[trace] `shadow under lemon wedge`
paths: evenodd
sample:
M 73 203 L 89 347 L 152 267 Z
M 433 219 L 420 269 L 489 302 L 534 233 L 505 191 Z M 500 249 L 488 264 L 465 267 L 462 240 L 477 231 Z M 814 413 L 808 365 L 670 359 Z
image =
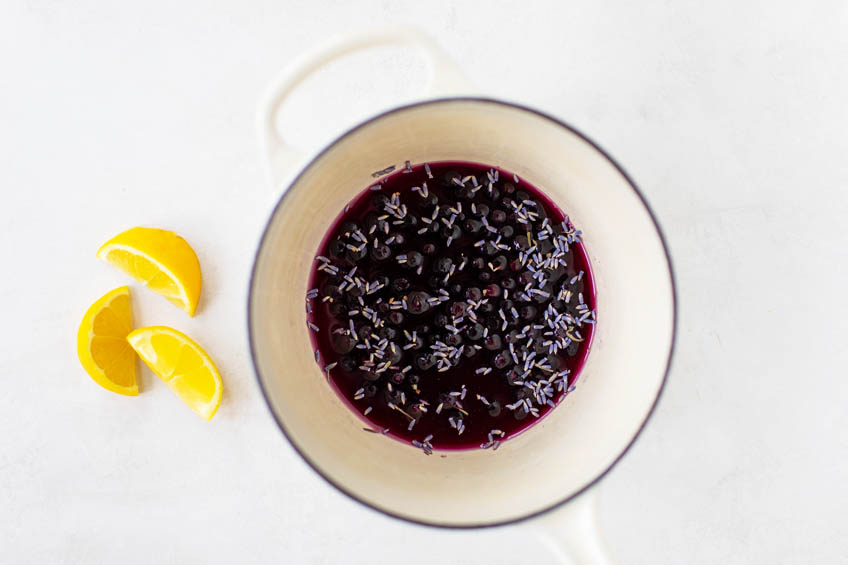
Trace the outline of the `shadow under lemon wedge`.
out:
M 154 228 L 135 227 L 118 234 L 101 246 L 97 252 L 97 257 L 120 269 L 162 296 L 192 316 L 196 310 L 201 292 L 202 280 L 199 261 L 192 247 L 182 237 L 171 231 Z
M 222 390 L 222 383 L 220 375 L 213 361 L 199 345 L 186 335 L 174 329 L 163 326 L 153 326 L 136 329 L 125 338 L 150 369 L 157 375 L 196 413 L 208 420 L 212 418 L 220 405 Z
M 77 353 L 82 366 L 95 382 L 115 393 L 131 396 L 138 396 L 138 387 L 136 379 L 136 361 L 134 351 L 126 340 L 132 329 L 132 318 L 128 286 L 122 286 L 107 293 L 90 306 L 84 315 L 77 334 Z

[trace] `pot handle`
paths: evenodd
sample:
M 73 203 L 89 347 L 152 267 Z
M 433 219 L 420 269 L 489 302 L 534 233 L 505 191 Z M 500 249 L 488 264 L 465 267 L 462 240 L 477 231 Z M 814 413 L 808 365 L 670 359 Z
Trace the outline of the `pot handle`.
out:
M 604 544 L 597 520 L 597 497 L 593 488 L 568 503 L 529 521 L 525 527 L 532 529 L 536 535 L 540 537 L 557 558 L 557 563 L 576 565 L 614 565 L 615 561 L 611 556 Z
M 303 55 L 294 61 L 280 76 L 269 91 L 260 106 L 258 118 L 261 150 L 266 163 L 269 180 L 275 185 L 280 179 L 280 171 L 288 170 L 302 158 L 301 152 L 286 140 L 276 126 L 276 114 L 286 98 L 310 75 L 331 61 L 359 50 L 386 45 L 408 46 L 416 48 L 428 62 L 430 69 L 430 79 L 426 95 L 436 97 L 470 92 L 469 83 L 461 71 L 433 39 L 418 29 L 406 27 L 391 27 L 371 30 L 337 38 L 326 45 Z

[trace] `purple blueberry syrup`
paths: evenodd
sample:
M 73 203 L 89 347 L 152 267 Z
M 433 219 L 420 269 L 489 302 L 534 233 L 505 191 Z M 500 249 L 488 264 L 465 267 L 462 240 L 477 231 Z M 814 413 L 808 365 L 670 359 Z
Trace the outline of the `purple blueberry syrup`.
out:
M 317 360 L 340 397 L 370 425 L 365 430 L 386 434 L 431 453 L 433 449 L 493 448 L 532 425 L 556 406 L 573 389 L 591 346 L 595 321 L 595 290 L 588 258 L 577 231 L 560 209 L 528 182 L 497 167 L 465 162 L 440 162 L 412 166 L 409 162 L 400 170 L 374 173 L 380 180 L 357 196 L 339 215 L 319 248 L 307 295 L 307 321 Z

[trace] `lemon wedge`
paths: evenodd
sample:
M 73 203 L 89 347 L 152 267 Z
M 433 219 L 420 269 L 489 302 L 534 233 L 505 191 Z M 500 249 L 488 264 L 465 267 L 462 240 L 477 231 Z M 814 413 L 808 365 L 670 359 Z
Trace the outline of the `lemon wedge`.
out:
M 97 253 L 97 257 L 117 267 L 193 316 L 199 300 L 202 282 L 200 265 L 194 250 L 182 237 L 171 231 L 153 228 L 136 227 L 120 233 L 101 246 Z
M 95 382 L 115 393 L 131 396 L 139 395 L 136 379 L 136 364 L 134 352 L 125 339 L 133 328 L 128 286 L 123 286 L 107 293 L 90 306 L 83 318 L 77 334 L 77 353 L 82 366 Z
M 161 326 L 153 326 L 134 330 L 125 338 L 151 370 L 165 382 L 193 411 L 208 420 L 212 418 L 220 405 L 222 390 L 221 377 L 213 361 L 199 345 L 187 336 L 172 328 Z

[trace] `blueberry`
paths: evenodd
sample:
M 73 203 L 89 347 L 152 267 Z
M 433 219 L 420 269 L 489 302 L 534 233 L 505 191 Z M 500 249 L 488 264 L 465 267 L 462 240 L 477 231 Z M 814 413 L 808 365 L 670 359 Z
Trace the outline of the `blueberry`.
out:
M 416 251 L 411 251 L 407 253 L 407 260 L 405 264 L 410 268 L 416 268 L 423 264 L 423 255 Z
M 417 333 L 419 337 L 425 336 L 431 333 L 432 329 L 430 325 L 426 324 L 419 324 L 413 329 Z
M 359 247 L 347 248 L 346 256 L 350 261 L 357 262 L 364 258 L 368 254 L 367 245 L 365 244 L 360 244 Z
M 489 194 L 488 190 L 484 191 L 488 194 L 493 201 L 497 201 L 500 197 L 501 195 L 500 191 L 497 187 L 493 187 L 490 195 Z
M 394 325 L 399 325 L 403 323 L 404 319 L 403 313 L 397 310 L 389 312 L 388 318 L 388 322 Z
M 534 319 L 537 314 L 537 310 L 534 306 L 530 305 L 525 305 L 518 309 L 520 317 L 524 320 L 529 321 Z
M 443 411 L 446 409 L 451 409 L 455 407 L 457 402 L 456 397 L 447 393 L 440 393 L 438 397 L 438 403 L 443 404 Z
M 507 266 L 507 258 L 503 255 L 498 255 L 491 261 L 492 265 L 496 271 L 504 270 Z
M 576 356 L 579 350 L 580 345 L 579 342 L 576 342 L 572 341 L 566 348 L 566 354 L 572 357 Z
M 463 340 L 460 334 L 450 334 L 446 336 L 444 342 L 448 345 L 454 347 L 458 346 L 462 344 Z
M 354 222 L 350 221 L 347 221 L 342 224 L 340 228 L 340 232 L 346 236 L 349 236 L 358 230 L 359 226 Z
M 518 384 L 522 380 L 521 377 L 522 373 L 518 368 L 513 368 L 506 372 L 506 379 L 508 384 L 512 386 L 522 386 Z
M 332 240 L 329 246 L 329 252 L 331 256 L 336 257 L 341 257 L 345 255 L 346 251 L 345 243 L 342 239 L 337 237 Z
M 457 317 L 464 316 L 468 307 L 467 303 L 463 301 L 456 301 L 451 303 L 449 311 L 452 317 Z
M 366 397 L 368 398 L 372 398 L 376 395 L 378 391 L 378 387 L 376 385 L 372 384 L 368 384 L 368 385 L 364 387 L 364 392 Z
M 385 208 L 385 206 L 389 201 L 388 197 L 384 193 L 378 192 L 372 196 L 372 203 L 377 209 L 381 210 Z
M 461 186 L 462 175 L 459 172 L 452 170 L 446 172 L 443 176 L 443 184 L 448 187 L 456 187 Z
M 386 388 L 384 395 L 387 402 L 397 405 L 402 401 L 401 391 L 395 388 L 391 390 Z
M 321 291 L 323 295 L 328 296 L 334 297 L 340 294 L 338 286 L 334 284 L 329 283 L 322 285 Z
M 433 243 L 425 243 L 422 247 L 422 252 L 426 255 L 432 255 L 436 252 L 437 248 L 437 246 Z
M 351 356 L 345 356 L 340 358 L 339 362 L 339 368 L 348 373 L 355 371 L 357 369 L 358 365 L 357 361 Z
M 487 283 L 491 280 L 492 276 L 490 272 L 486 271 L 482 271 L 484 272 L 479 273 L 479 280 L 482 282 Z
M 463 354 L 466 358 L 470 358 L 475 356 L 477 352 L 477 349 L 473 347 L 464 347 L 463 350 Z
M 476 269 L 481 270 L 485 268 L 486 266 L 486 261 L 481 257 L 476 257 L 472 260 L 471 265 Z
M 522 190 L 518 190 L 515 194 L 516 199 L 519 201 L 529 200 L 531 198 L 530 197 L 528 193 Z
M 484 328 L 480 323 L 475 323 L 469 326 L 466 330 L 466 336 L 470 339 L 475 341 L 481 339 L 483 335 Z
M 495 224 L 500 224 L 506 221 L 507 215 L 505 211 L 499 209 L 495 209 L 491 214 L 491 222 Z
M 520 421 L 526 418 L 529 413 L 523 404 L 513 411 L 513 415 L 516 420 Z
M 499 330 L 502 324 L 502 321 L 499 316 L 495 315 L 487 317 L 484 321 L 484 325 L 491 331 L 495 330 Z
M 491 401 L 487 409 L 490 417 L 496 417 L 500 415 L 502 410 L 502 406 L 500 402 L 496 400 Z
M 396 292 L 400 292 L 401 293 L 405 291 L 409 288 L 410 284 L 408 279 L 403 277 L 399 277 L 394 280 L 391 285 L 392 289 Z
M 410 374 L 407 378 L 407 382 L 408 381 L 410 385 L 417 385 L 420 383 L 420 379 L 418 375 L 414 374 Z
M 423 411 L 420 403 L 416 403 L 407 407 L 405 410 L 414 420 L 418 420 L 424 415 L 424 411 Z
M 514 184 L 511 182 L 505 182 L 502 186 L 502 190 L 505 195 L 510 195 L 514 194 L 516 189 L 515 188 Z
M 461 233 L 459 226 L 455 225 L 449 226 L 443 225 L 441 229 L 441 234 L 445 239 L 452 238 L 450 239 L 455 240 L 460 237 Z
M 518 275 L 517 279 L 517 283 L 521 286 L 525 286 L 533 281 L 534 281 L 533 273 L 529 271 L 524 271 Z
M 480 305 L 478 311 L 484 314 L 490 314 L 495 312 L 496 308 L 494 302 L 488 301 Z M 485 274 L 484 272 L 480 275 Z
M 391 256 L 391 252 L 388 246 L 384 244 L 381 244 L 376 247 L 371 246 L 371 255 L 374 260 L 379 261 L 383 261 Z
M 513 237 L 514 233 L 514 227 L 507 225 L 500 228 L 499 233 L 503 238 L 503 239 L 508 240 Z
M 423 199 L 424 205 L 432 207 L 438 205 L 439 199 L 435 193 L 431 191 L 426 198 Z
M 489 334 L 484 340 L 483 344 L 486 349 L 491 351 L 500 349 L 502 346 L 502 341 L 501 337 L 497 334 Z
M 555 355 L 547 355 L 546 358 L 552 370 L 556 371 L 560 369 L 562 365 L 562 361 L 561 358 Z
M 362 370 L 362 377 L 367 381 L 374 382 L 379 381 L 382 375 L 371 370 Z
M 500 283 L 504 290 L 513 290 L 517 285 L 514 279 L 512 278 L 504 278 Z
M 357 334 L 360 340 L 370 339 L 372 332 L 373 334 L 373 329 L 370 325 L 366 325 L 360 326 L 357 330 Z
M 347 307 L 344 303 L 340 302 L 334 302 L 329 306 L 330 313 L 334 316 L 340 316 L 348 311 Z
M 463 290 L 463 286 L 459 283 L 453 283 L 448 286 L 448 292 L 453 296 L 460 296 Z
M 488 240 L 482 247 L 483 253 L 488 256 L 492 256 L 499 252 L 499 248 L 497 247 Z
M 332 340 L 332 347 L 335 352 L 340 354 L 344 354 L 348 353 L 354 349 L 355 343 L 351 337 L 345 334 L 334 334 Z
M 489 284 L 483 291 L 486 296 L 491 297 L 498 297 L 502 294 L 501 287 L 496 284 Z
M 520 339 L 519 336 L 520 332 L 516 330 L 512 330 L 505 335 L 505 341 L 509 344 L 514 344 L 518 343 Z
M 448 316 L 442 313 L 435 315 L 433 322 L 437 327 L 444 328 L 448 324 L 449 320 Z
M 479 217 L 484 217 L 489 215 L 490 211 L 490 207 L 486 204 L 482 203 L 478 203 L 475 207 L 476 208 L 476 212 Z
M 483 225 L 480 221 L 472 219 L 468 219 L 463 223 L 463 227 L 467 233 L 472 234 L 478 234 L 483 227 Z
M 406 238 L 402 233 L 392 232 L 387 239 L 392 241 L 390 245 L 395 246 L 401 246 L 406 242 Z
M 533 345 L 534 350 L 537 355 L 546 355 L 549 349 L 549 346 L 543 344 L 545 340 L 536 340 Z
M 430 308 L 429 300 L 431 296 L 425 292 L 419 291 L 413 291 L 407 297 L 407 310 L 410 314 L 419 315 L 427 312 Z
M 506 351 L 502 351 L 493 358 L 492 363 L 496 369 L 503 369 L 512 363 L 512 358 L 510 354 Z
M 469 287 L 466 291 L 466 298 L 471 301 L 476 302 L 482 299 L 483 295 L 482 291 L 476 287 Z
M 391 375 L 389 379 L 391 383 L 395 385 L 399 385 L 403 383 L 405 379 L 405 375 L 401 372 L 396 372 Z
M 378 335 L 381 339 L 385 339 L 390 341 L 396 338 L 397 334 L 397 330 L 390 327 L 384 326 L 378 330 Z
M 431 369 L 436 363 L 435 357 L 432 353 L 428 352 L 422 352 L 415 356 L 415 365 L 419 370 L 424 371 Z
M 435 272 L 445 274 L 449 272 L 451 267 L 453 263 L 452 259 L 448 257 L 442 257 L 433 262 L 433 269 Z

